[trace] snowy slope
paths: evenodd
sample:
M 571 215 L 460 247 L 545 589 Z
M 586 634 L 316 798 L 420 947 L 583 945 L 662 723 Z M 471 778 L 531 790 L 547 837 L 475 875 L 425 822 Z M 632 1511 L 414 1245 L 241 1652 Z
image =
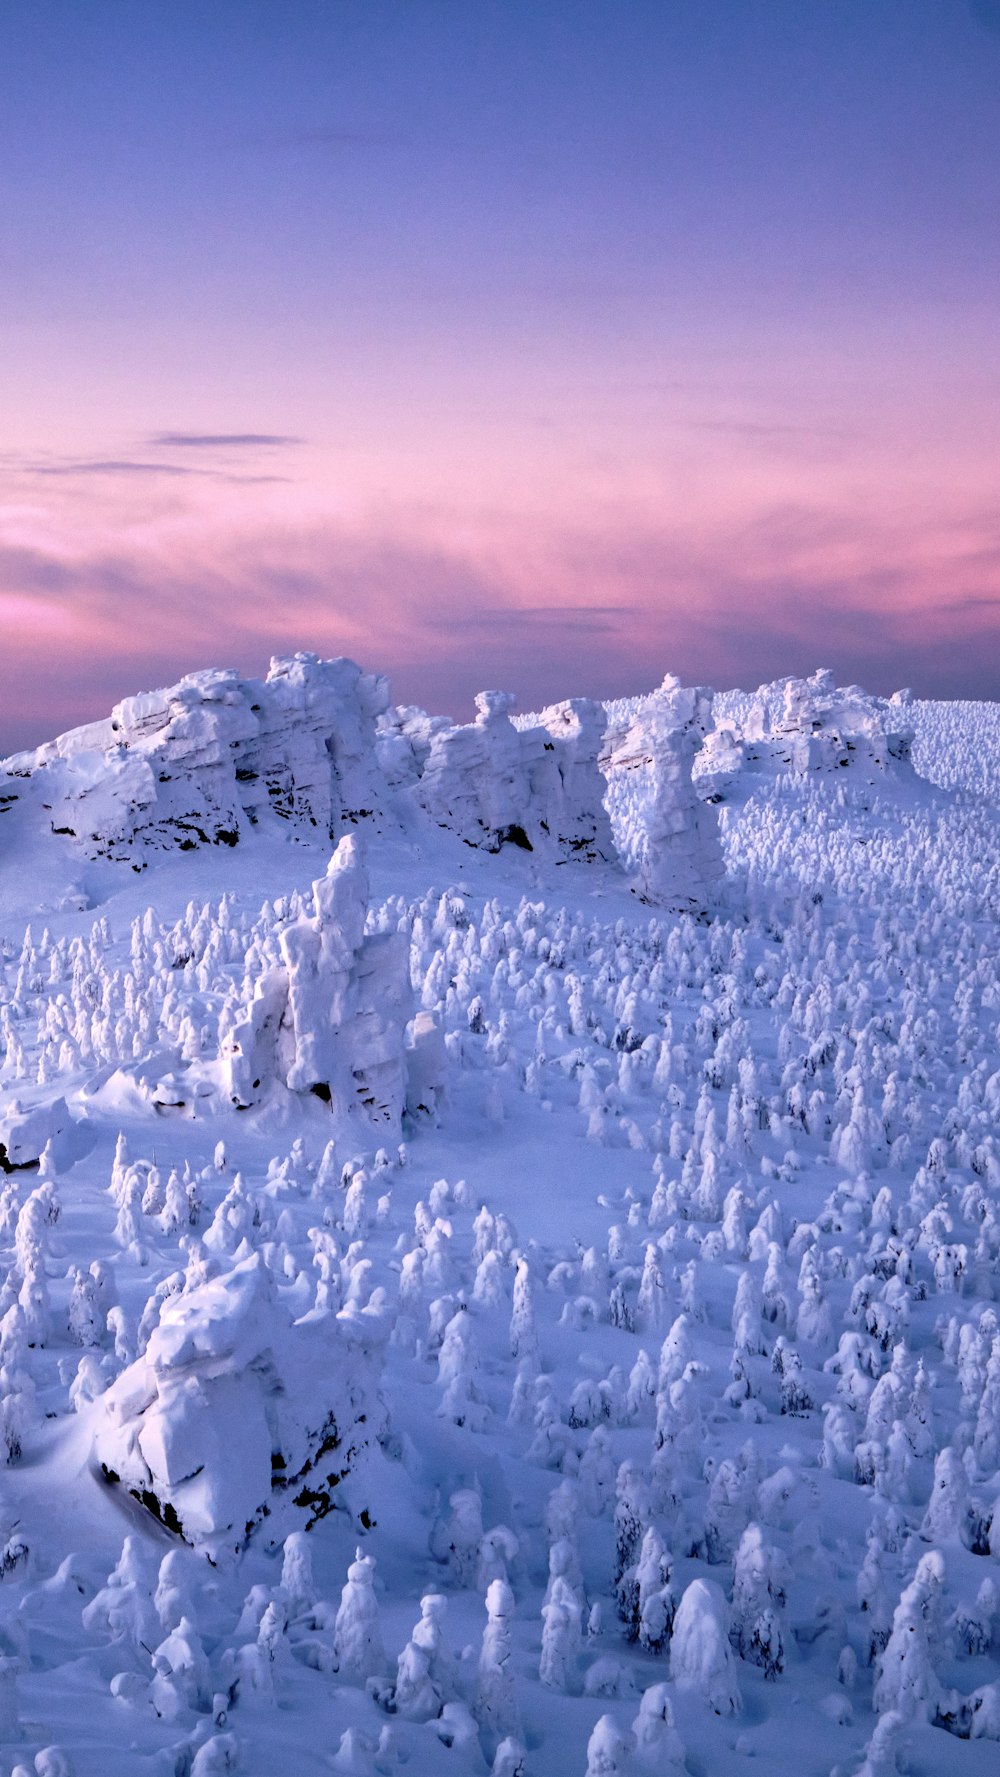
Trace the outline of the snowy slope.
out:
M 384 682 L 340 662 L 286 667 L 261 682 L 199 674 L 192 694 L 128 700 L 129 746 L 104 724 L 7 763 L 0 871 L 0 1138 L 8 1167 L 1 1192 L 0 1771 L 116 1777 L 147 1773 L 592 1773 L 797 1773 L 993 1773 L 1000 1734 L 1000 982 L 998 976 L 1000 729 L 996 705 L 890 704 L 818 685 L 792 694 L 796 733 L 779 729 L 789 690 L 704 697 L 671 684 L 626 707 L 573 704 L 514 722 L 493 693 L 467 728 L 390 708 Z M 728 769 L 697 788 L 701 731 L 723 721 Z M 70 803 L 101 818 L 60 834 Z M 778 714 L 763 736 L 751 713 L 761 702 Z

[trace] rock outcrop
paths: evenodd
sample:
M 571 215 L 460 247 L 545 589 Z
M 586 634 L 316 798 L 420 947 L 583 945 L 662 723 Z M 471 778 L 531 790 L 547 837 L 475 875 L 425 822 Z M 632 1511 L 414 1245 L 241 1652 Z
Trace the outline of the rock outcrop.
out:
M 514 696 L 497 690 L 478 693 L 476 721 L 461 725 L 415 708 L 390 709 L 388 681 L 349 662 L 301 654 L 273 660 L 263 682 L 228 671 L 193 672 L 171 688 L 130 697 L 117 705 L 108 720 L 71 731 L 33 753 L 16 754 L 4 762 L 9 795 L 0 794 L 0 809 L 29 796 L 39 803 L 53 831 L 78 842 L 92 855 L 140 861 L 145 847 L 188 850 L 207 844 L 236 845 L 250 829 L 278 820 L 322 839 L 339 837 L 360 823 L 398 825 L 412 809 L 474 846 L 496 851 L 506 843 L 556 858 L 615 859 L 598 758 L 604 727 L 603 706 L 586 699 L 568 699 L 517 727 L 510 717 Z
M 636 890 L 651 902 L 681 912 L 701 913 L 711 907 L 724 867 L 715 814 L 696 792 L 692 777 L 693 762 L 711 725 L 712 694 L 702 688 L 686 687 L 669 674 L 658 691 L 645 699 L 626 720 L 609 724 L 601 760 L 616 812 L 616 824 Z
M 873 782 L 881 776 L 910 776 L 913 733 L 907 713 L 911 693 L 902 690 L 886 700 L 856 686 L 838 687 L 830 670 L 820 669 L 807 679 L 790 678 L 760 688 L 737 715 L 728 715 L 708 737 L 696 771 L 700 790 L 713 799 L 722 801 L 743 770 L 790 773 L 794 776 L 849 770 Z
M 589 699 L 572 699 L 550 707 L 520 726 L 512 722 L 513 694 L 496 690 L 480 692 L 476 697 L 477 717 L 473 723 L 461 725 L 410 707 L 393 711 L 380 721 L 380 754 L 391 781 L 407 790 L 430 819 L 471 844 L 493 852 L 507 844 L 559 858 L 612 859 L 616 855 L 604 803 L 604 783 L 597 763 L 604 727 L 603 707 Z
M 9 778 L 33 778 L 54 831 L 79 839 L 92 854 L 118 856 L 143 845 L 185 849 L 209 843 L 235 845 L 248 829 L 272 817 L 333 837 L 372 814 L 380 804 L 381 781 L 375 760 L 375 718 L 388 707 L 388 682 L 345 659 L 322 660 L 311 653 L 273 659 L 266 680 L 247 679 L 227 670 L 192 673 L 173 687 L 124 699 L 106 720 L 71 731 L 33 753 L 15 755 L 4 763 Z

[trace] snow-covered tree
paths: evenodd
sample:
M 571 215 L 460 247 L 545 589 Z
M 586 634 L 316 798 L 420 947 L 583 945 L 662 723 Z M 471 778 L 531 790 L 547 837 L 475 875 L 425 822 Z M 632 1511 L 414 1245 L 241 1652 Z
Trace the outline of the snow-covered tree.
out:
M 485 1601 L 487 1620 L 483 1635 L 479 1659 L 474 1706 L 474 1713 L 491 1749 L 507 1736 L 520 1736 L 520 1718 L 515 1696 L 512 1656 L 511 1625 L 514 1613 L 514 1598 L 510 1587 L 500 1580 L 493 1580 L 487 1591 Z
M 432 1720 L 439 1714 L 443 1704 L 453 1692 L 454 1679 L 452 1662 L 444 1641 L 444 1620 L 448 1602 L 441 1594 L 427 1594 L 421 1600 L 421 1615 L 399 1657 L 393 1694 L 393 1707 L 404 1718 L 417 1722 Z
M 644 1691 L 631 1729 L 635 1744 L 633 1757 L 635 1765 L 641 1770 L 655 1773 L 657 1777 L 684 1777 L 687 1770 L 684 1745 L 674 1723 L 673 1707 L 669 1686 L 658 1682 Z
M 579 1595 L 566 1578 L 556 1573 L 550 1580 L 542 1608 L 543 1627 L 539 1677 L 545 1686 L 567 1693 L 574 1693 L 578 1687 L 578 1663 L 582 1642 L 582 1609 Z
M 598 1719 L 588 1741 L 585 1777 L 626 1777 L 630 1755 L 634 1749 L 634 1738 L 630 1732 L 622 1730 L 612 1715 L 606 1714 Z
M 349 1567 L 334 1625 L 334 1650 L 340 1677 L 349 1683 L 364 1684 L 368 1678 L 380 1676 L 385 1668 L 385 1657 L 380 1630 L 378 1605 L 374 1589 L 375 1560 L 358 1548 L 354 1561 Z
M 686 1588 L 676 1612 L 670 1647 L 670 1676 L 679 1690 L 699 1693 L 717 1714 L 732 1714 L 742 1706 L 729 1639 L 729 1613 L 724 1594 L 715 1582 L 696 1578 Z
M 907 1717 L 933 1715 L 942 1696 L 942 1688 L 934 1669 L 931 1639 L 932 1616 L 944 1584 L 944 1563 L 940 1554 L 934 1551 L 921 1557 L 913 1578 L 903 1590 L 893 1617 L 891 1634 L 879 1661 L 873 1693 L 873 1706 L 879 1714 L 891 1711 Z

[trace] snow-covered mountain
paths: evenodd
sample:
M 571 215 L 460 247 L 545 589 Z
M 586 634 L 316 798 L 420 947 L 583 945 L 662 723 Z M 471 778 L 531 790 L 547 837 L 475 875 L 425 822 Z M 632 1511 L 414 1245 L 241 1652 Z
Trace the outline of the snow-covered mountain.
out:
M 350 663 L 296 655 L 257 680 L 207 671 L 0 766 L 0 1456 L 0 1770 L 39 1777 L 203 1777 L 223 1771 L 601 1777 L 793 1770 L 807 1777 L 994 1772 L 1000 1735 L 1000 1033 L 1000 706 L 878 699 L 821 673 L 743 694 L 664 684 L 627 704 L 572 700 L 522 717 L 504 692 L 482 692 L 471 724 L 392 707 L 387 682 Z

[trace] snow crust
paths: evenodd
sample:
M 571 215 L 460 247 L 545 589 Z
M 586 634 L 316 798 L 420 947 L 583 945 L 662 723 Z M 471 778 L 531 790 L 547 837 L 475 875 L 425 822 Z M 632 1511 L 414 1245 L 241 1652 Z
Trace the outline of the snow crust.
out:
M 1000 1736 L 1000 978 L 1000 726 L 996 706 L 877 699 L 818 674 L 746 694 L 664 685 L 627 705 L 577 702 L 516 719 L 506 694 L 484 693 L 470 725 L 391 708 L 386 682 L 351 665 L 296 657 L 257 682 L 215 672 L 122 704 L 115 718 L 6 764 L 0 914 L 0 1772 L 40 1777 L 201 1777 L 218 1772 L 620 1777 L 761 1771 L 819 1777 L 994 1773 Z

